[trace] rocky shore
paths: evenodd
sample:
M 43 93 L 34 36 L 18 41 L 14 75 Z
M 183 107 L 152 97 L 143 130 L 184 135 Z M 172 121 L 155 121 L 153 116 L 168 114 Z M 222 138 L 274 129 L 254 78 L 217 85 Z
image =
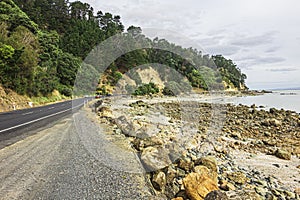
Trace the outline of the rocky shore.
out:
M 300 191 L 300 117 L 298 113 L 292 111 L 278 110 L 273 108 L 267 111 L 259 109 L 254 105 L 250 107 L 242 105 L 216 105 L 189 100 L 176 101 L 164 99 L 142 99 L 111 98 L 98 101 L 95 105 L 100 122 L 108 124 L 111 128 L 111 133 L 115 135 L 123 135 L 131 144 L 137 153 L 147 173 L 147 177 L 152 186 L 152 191 L 157 198 L 178 200 L 227 199 L 299 199 Z

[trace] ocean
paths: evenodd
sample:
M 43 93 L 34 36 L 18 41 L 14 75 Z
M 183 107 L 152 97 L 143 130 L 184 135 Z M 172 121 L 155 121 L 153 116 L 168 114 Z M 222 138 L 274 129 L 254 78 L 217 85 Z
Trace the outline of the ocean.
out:
M 300 113 L 300 90 L 275 90 L 277 91 L 272 91 L 272 93 L 267 93 L 262 95 L 254 96 L 231 97 L 226 97 L 224 101 L 227 103 L 240 104 L 246 105 L 250 106 L 254 104 L 257 106 L 261 106 L 265 107 L 263 109 L 275 108 L 278 109 L 291 110 Z

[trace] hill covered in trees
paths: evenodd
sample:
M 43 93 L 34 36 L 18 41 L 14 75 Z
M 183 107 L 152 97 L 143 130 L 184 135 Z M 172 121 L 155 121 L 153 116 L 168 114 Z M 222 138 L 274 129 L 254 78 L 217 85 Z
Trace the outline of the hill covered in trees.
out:
M 187 77 L 192 86 L 206 90 L 211 88 L 217 89 L 225 85 L 231 85 L 239 89 L 244 87 L 246 77 L 232 61 L 220 55 L 214 56 L 204 55 L 198 50 L 191 48 L 185 48 L 171 43 L 164 39 L 156 38 L 152 40 L 143 35 L 140 27 L 130 26 L 125 33 L 120 16 L 94 10 L 89 4 L 78 1 L 72 2 L 65 0 L 1 0 L 0 5 L 0 83 L 3 87 L 31 97 L 47 95 L 55 90 L 66 96 L 71 96 L 77 72 L 83 61 L 93 48 L 108 38 L 116 34 L 121 34 L 128 39 L 139 38 L 152 46 L 160 45 L 173 50 L 172 52 L 157 48 L 149 48 L 139 49 L 125 54 L 114 60 L 106 71 L 106 80 L 101 82 L 108 85 L 114 85 L 122 78 L 122 74 L 138 66 L 148 63 L 160 63 L 171 67 Z M 90 65 L 91 71 L 99 71 L 96 66 Z M 190 61 L 178 55 L 189 55 Z M 99 92 L 104 88 L 98 88 Z

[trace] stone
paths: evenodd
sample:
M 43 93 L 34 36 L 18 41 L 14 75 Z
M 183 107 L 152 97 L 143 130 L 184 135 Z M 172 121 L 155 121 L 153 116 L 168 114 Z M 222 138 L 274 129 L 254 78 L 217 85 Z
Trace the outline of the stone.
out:
M 216 182 L 214 181 L 208 176 L 207 175 L 193 172 L 189 174 L 183 179 L 183 181 L 184 185 L 187 196 L 192 200 L 203 200 L 206 196 L 206 195 L 212 191 L 216 190 L 220 190 L 219 189 Z
M 270 132 L 266 132 L 265 131 L 264 136 L 269 137 L 273 136 L 272 135 Z
M 209 176 L 210 178 L 216 182 L 217 182 L 218 178 L 218 174 L 214 171 L 210 169 L 209 169 L 205 166 L 199 165 L 201 166 L 198 166 L 194 167 L 193 171 L 197 173 Z
M 98 110 L 98 116 L 102 117 L 103 118 L 113 118 L 113 116 L 112 112 L 109 107 L 103 106 L 104 107 L 100 107 Z
M 266 196 L 267 192 L 266 189 L 265 189 L 261 187 L 255 187 L 255 189 L 256 193 L 262 196 Z
M 264 139 L 262 140 L 263 144 L 271 146 L 275 146 L 277 143 L 277 141 L 273 139 Z
M 186 193 L 185 190 L 183 190 L 179 191 L 176 195 L 176 197 L 180 197 L 184 199 L 184 200 L 189 199 L 189 198 Z
M 177 168 L 177 169 L 176 173 L 178 177 L 185 177 L 186 173 L 183 169 Z
M 274 119 L 270 119 L 269 122 L 270 124 L 277 127 L 282 125 L 282 122 L 278 120 L 273 118 Z
M 97 108 L 103 104 L 103 101 L 102 100 L 98 100 L 95 104 L 95 108 Z
M 288 198 L 295 199 L 296 198 L 296 194 L 292 192 L 288 191 L 284 191 L 285 196 L 290 197 Z
M 253 190 L 233 190 L 235 191 L 230 191 L 226 192 L 227 195 L 230 200 L 262 200 L 262 198 Z
M 240 133 L 238 132 L 232 132 L 230 135 L 231 137 L 237 139 L 241 139 L 242 137 Z
M 275 152 L 275 156 L 282 159 L 286 160 L 290 160 L 291 158 L 291 153 L 287 151 L 281 149 L 277 149 Z
M 203 157 L 199 159 L 199 160 L 195 162 L 196 166 L 198 164 L 205 166 L 215 172 L 219 171 L 218 170 L 217 166 L 217 162 L 215 158 L 216 157 L 210 156 L 205 156 L 207 157 Z
M 220 187 L 219 185 L 219 188 L 226 191 L 235 190 L 236 189 L 234 185 L 231 183 L 225 180 L 220 180 L 219 183 Z
M 298 188 L 296 188 L 294 192 L 298 195 L 300 195 L 300 187 Z
M 150 137 L 143 139 L 139 138 L 135 138 L 132 143 L 136 149 L 141 151 L 142 149 L 152 146 L 159 146 L 163 145 L 163 141 L 157 137 L 153 136 L 154 137 Z
M 227 174 L 227 178 L 232 181 L 238 184 L 242 185 L 246 183 L 248 179 L 247 178 L 245 174 L 239 171 L 240 172 L 235 172 Z
M 174 178 L 176 177 L 176 174 L 177 172 L 172 165 L 168 167 L 166 175 L 166 179 L 167 183 L 172 183 Z
M 134 137 L 136 137 L 136 130 L 135 132 L 134 127 L 132 123 L 130 122 L 128 122 L 127 118 L 124 116 L 120 116 L 119 118 L 115 119 L 115 123 L 116 123 L 118 127 L 122 132 L 125 136 Z
M 228 198 L 226 194 L 227 193 L 224 193 L 218 190 L 214 191 L 213 191 L 208 194 L 205 198 L 204 200 L 228 200 Z
M 167 167 L 171 162 L 168 155 L 168 151 L 165 149 L 160 147 L 158 148 L 152 147 L 148 147 L 144 149 L 141 155 L 141 159 L 146 168 L 146 170 L 150 171 L 154 171 Z
M 149 108 L 150 106 L 148 104 L 141 100 L 137 100 L 139 101 L 134 102 L 128 105 L 131 107 L 144 107 Z
M 266 126 L 273 126 L 278 127 L 282 125 L 282 122 L 274 118 L 270 119 L 267 119 L 261 122 L 261 125 Z
M 165 187 L 166 183 L 166 176 L 164 172 L 160 171 L 160 172 L 154 174 L 152 180 L 152 184 L 155 189 L 159 191 L 163 191 Z
M 194 164 L 190 159 L 184 158 L 182 159 L 180 159 L 178 165 L 178 167 L 188 172 L 192 170 L 194 166 Z
M 177 198 L 173 198 L 172 200 L 185 200 L 181 197 L 175 197 Z

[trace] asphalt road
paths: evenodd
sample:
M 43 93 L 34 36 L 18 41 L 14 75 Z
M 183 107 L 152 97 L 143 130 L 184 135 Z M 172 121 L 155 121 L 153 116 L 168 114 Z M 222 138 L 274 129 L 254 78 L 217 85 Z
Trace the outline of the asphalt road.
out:
M 77 111 L 81 107 L 88 101 L 89 101 L 93 98 L 81 98 L 62 102 L 45 106 L 13 111 L 4 113 L 0 113 L 0 149 L 28 136 L 34 131 L 40 128 L 44 127 L 44 128 L 61 118 L 72 113 Z

